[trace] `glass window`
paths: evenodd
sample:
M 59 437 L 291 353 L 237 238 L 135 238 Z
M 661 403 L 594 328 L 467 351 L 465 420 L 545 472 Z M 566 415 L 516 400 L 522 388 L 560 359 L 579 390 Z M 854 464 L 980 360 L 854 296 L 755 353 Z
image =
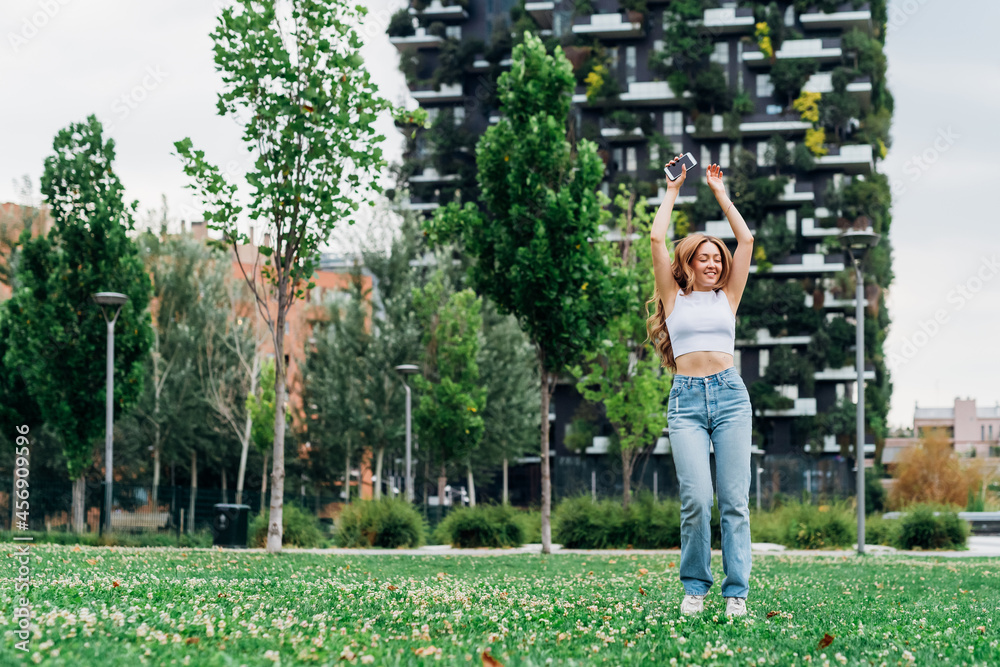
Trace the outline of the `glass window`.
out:
M 684 134 L 683 112 L 679 111 L 666 111 L 663 117 L 663 134 L 667 136 L 678 136 Z
M 623 164 L 623 149 L 619 147 L 612 149 L 612 157 L 613 167 L 617 170 L 622 168 Z
M 768 166 L 769 164 L 767 157 L 767 141 L 757 141 L 757 162 L 758 166 Z
M 773 97 L 774 89 L 769 74 L 758 74 L 756 77 L 756 81 L 757 97 Z
M 634 172 L 638 170 L 637 159 L 637 152 L 635 147 L 628 147 L 625 152 L 626 158 L 626 163 L 625 170 L 629 172 Z
M 701 166 L 703 170 L 712 163 L 711 156 L 711 152 L 708 146 L 702 143 L 700 150 L 700 158 Z
M 725 143 L 720 146 L 720 150 L 719 165 L 724 169 L 730 168 L 730 152 L 731 148 L 729 143 Z
M 630 83 L 636 81 L 637 55 L 636 46 L 628 46 L 626 49 L 626 81 Z
M 454 119 L 455 125 L 458 126 L 462 125 L 465 119 L 466 110 L 464 106 L 457 106 L 453 108 Z
M 609 69 L 613 74 L 617 74 L 618 64 L 618 55 L 619 47 L 609 47 L 607 51 L 609 60 Z
M 461 26 L 446 26 L 446 37 L 452 39 L 461 40 L 462 35 L 461 30 Z

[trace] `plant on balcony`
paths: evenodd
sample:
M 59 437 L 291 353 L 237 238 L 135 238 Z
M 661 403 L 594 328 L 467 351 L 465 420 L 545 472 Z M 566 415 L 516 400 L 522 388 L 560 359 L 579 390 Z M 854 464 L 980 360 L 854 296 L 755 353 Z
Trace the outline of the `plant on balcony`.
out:
M 668 137 L 659 133 L 652 132 L 647 134 L 648 138 L 649 162 L 648 169 L 658 174 L 661 173 L 666 162 L 674 156 L 674 146 Z
M 852 362 L 853 358 L 853 353 L 850 348 L 854 345 L 855 337 L 855 326 L 842 317 L 837 317 L 824 326 L 817 329 L 807 347 L 807 355 L 815 367 L 820 370 L 827 369 L 839 369 Z
M 439 52 L 438 65 L 433 74 L 432 83 L 435 90 L 440 90 L 441 84 L 456 84 L 461 82 L 467 69 L 474 61 L 476 54 L 482 52 L 484 45 L 481 40 L 464 40 L 446 39 Z
M 803 143 L 797 143 L 792 151 L 792 167 L 798 173 L 804 174 L 812 171 L 815 167 L 815 159 L 810 149 Z M 808 217 L 802 213 L 803 217 Z
M 755 104 L 753 100 L 747 92 L 742 90 L 733 98 L 732 111 L 741 115 L 752 114 L 755 110 Z
M 789 229 L 784 219 L 780 219 L 770 213 L 758 224 L 755 234 L 755 244 L 765 249 L 769 262 L 776 262 L 787 256 L 795 248 L 796 236 L 795 231 Z
M 431 35 L 439 37 L 443 39 L 446 37 L 447 31 L 447 26 L 442 21 L 432 21 L 427 27 L 427 33 Z
M 872 104 L 875 109 L 886 107 L 892 109 L 892 98 L 886 87 L 886 79 L 887 63 L 882 44 L 879 39 L 872 37 L 856 28 L 843 36 L 841 40 L 841 46 L 844 58 L 857 71 L 870 77 L 872 82 Z
M 719 63 L 710 63 L 708 66 L 698 71 L 692 79 L 691 88 L 694 106 L 700 111 L 713 114 L 728 111 L 732 108 L 732 96 L 725 75 L 725 71 Z
M 824 128 L 811 128 L 806 131 L 804 143 L 814 156 L 821 156 L 825 155 L 829 152 L 825 146 L 826 137 Z
M 732 197 L 745 219 L 750 221 L 763 219 L 768 208 L 776 204 L 788 180 L 786 176 L 774 178 L 760 174 L 756 162 L 756 156 L 741 146 L 737 146 L 733 151 L 729 175 Z
M 657 75 L 666 79 L 674 69 L 690 74 L 700 68 L 704 59 L 712 53 L 714 47 L 713 40 L 706 35 L 702 23 L 704 9 L 700 0 L 683 0 L 673 2 L 664 8 L 664 17 L 663 50 L 651 52 L 649 59 L 649 67 Z
M 769 25 L 765 22 L 759 22 L 755 24 L 755 39 L 760 50 L 769 60 L 774 60 L 774 50 L 771 42 Z
M 626 109 L 617 109 L 604 116 L 607 126 L 619 129 L 627 133 L 639 127 L 639 119 L 636 113 Z
M 648 12 L 647 4 L 647 0 L 620 0 L 620 5 L 622 9 L 631 12 L 637 12 L 644 15 Z
M 792 103 L 793 108 L 800 113 L 800 118 L 805 121 L 816 123 L 820 120 L 819 105 L 822 95 L 820 92 L 809 92 L 803 91 Z
M 815 381 L 813 374 L 815 369 L 806 356 L 790 345 L 778 345 L 771 349 L 770 358 L 764 377 L 772 386 L 783 385 L 793 385 L 801 387 L 807 395 L 813 393 Z
M 391 37 L 407 37 L 415 35 L 415 29 L 413 23 L 413 19 L 406 8 L 402 8 L 393 14 L 387 28 L 387 34 Z
M 788 148 L 785 138 L 776 134 L 769 139 L 765 152 L 765 160 L 767 164 L 774 167 L 776 175 L 780 176 L 782 169 L 786 168 L 792 164 L 792 156 L 791 152 Z
M 573 13 L 577 16 L 584 16 L 594 14 L 595 10 L 592 0 L 574 0 L 573 7 Z
M 782 59 L 775 62 L 771 68 L 770 79 L 774 89 L 775 98 L 784 98 L 786 106 L 791 104 L 793 99 L 798 96 L 803 85 L 807 82 L 811 75 L 818 71 L 818 62 L 812 59 Z
M 617 80 L 604 63 L 596 62 L 584 81 L 587 88 L 586 94 L 588 102 L 594 102 L 602 100 L 611 100 L 616 99 L 619 93 L 619 88 Z

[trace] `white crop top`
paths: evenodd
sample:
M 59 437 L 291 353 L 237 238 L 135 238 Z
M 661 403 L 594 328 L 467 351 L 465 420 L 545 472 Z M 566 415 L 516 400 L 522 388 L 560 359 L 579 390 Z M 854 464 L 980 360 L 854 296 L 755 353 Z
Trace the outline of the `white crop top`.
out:
M 686 297 L 679 288 L 674 308 L 665 321 L 668 329 L 675 358 L 692 351 L 719 351 L 734 355 L 735 333 L 735 318 L 727 297 L 722 290 L 701 291 L 693 290 Z

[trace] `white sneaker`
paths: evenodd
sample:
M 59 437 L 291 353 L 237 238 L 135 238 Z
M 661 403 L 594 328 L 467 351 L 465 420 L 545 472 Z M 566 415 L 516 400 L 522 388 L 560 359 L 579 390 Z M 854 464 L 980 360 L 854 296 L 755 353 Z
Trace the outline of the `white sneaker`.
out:
M 743 616 L 747 615 L 746 602 L 744 598 L 730 597 L 726 599 L 726 611 L 725 613 L 727 617 L 736 616 Z
M 692 615 L 701 613 L 704 609 L 704 600 L 707 595 L 685 595 L 681 605 L 681 613 L 684 615 Z

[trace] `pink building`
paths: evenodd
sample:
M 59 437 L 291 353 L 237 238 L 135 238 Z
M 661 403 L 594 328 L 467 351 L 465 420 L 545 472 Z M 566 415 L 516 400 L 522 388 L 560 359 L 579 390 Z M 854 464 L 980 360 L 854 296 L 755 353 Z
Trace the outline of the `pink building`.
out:
M 934 427 L 940 427 L 945 429 L 956 452 L 967 457 L 985 459 L 1000 459 L 1000 404 L 989 407 L 977 407 L 975 399 L 962 399 L 956 398 L 953 407 L 943 408 L 925 408 L 915 407 L 914 418 L 914 437 L 906 438 L 887 438 L 881 462 L 889 467 L 896 462 L 901 452 L 907 447 L 914 445 L 927 429 Z

